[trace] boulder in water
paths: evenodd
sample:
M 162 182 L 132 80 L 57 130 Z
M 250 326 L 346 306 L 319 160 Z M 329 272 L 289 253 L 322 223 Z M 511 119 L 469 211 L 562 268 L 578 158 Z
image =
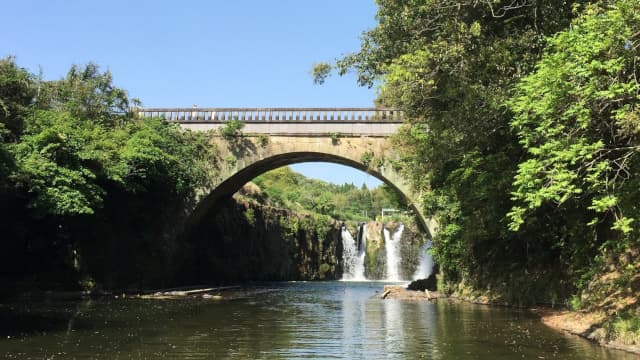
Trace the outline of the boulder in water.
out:
M 419 291 L 429 290 L 430 291 L 437 291 L 437 281 L 435 273 L 432 273 L 429 277 L 425 279 L 421 279 L 413 281 L 406 287 L 410 290 Z

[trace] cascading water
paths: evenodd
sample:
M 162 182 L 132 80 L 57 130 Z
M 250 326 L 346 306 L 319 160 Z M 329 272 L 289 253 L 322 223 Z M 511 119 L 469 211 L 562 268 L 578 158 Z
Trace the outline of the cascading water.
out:
M 358 230 L 357 239 L 354 239 L 345 226 L 342 227 L 341 235 L 343 246 L 343 273 L 342 280 L 359 281 L 365 281 L 366 279 L 364 272 L 364 261 L 366 254 L 366 224 L 361 224 Z
M 432 247 L 432 243 L 430 239 L 421 247 L 420 252 L 419 264 L 412 278 L 414 280 L 425 279 L 429 277 L 432 273 L 433 269 L 433 260 L 431 255 L 428 250 Z
M 401 223 L 391 237 L 391 235 L 388 229 L 384 228 L 383 231 L 385 239 L 386 261 L 386 281 L 401 281 L 400 274 L 400 266 L 401 262 L 400 249 L 400 241 L 405 226 Z

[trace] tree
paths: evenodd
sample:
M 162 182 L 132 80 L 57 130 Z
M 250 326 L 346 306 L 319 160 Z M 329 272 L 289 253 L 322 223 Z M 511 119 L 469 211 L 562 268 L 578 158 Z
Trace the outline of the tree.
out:
M 39 106 L 58 111 L 65 111 L 80 119 L 98 122 L 106 126 L 112 126 L 120 121 L 125 121 L 131 117 L 130 106 L 139 104 L 138 99 L 130 99 L 125 90 L 114 86 L 112 76 L 109 71 L 101 72 L 98 65 L 94 63 L 90 63 L 84 66 L 72 65 L 64 79 L 43 83 L 42 93 L 38 97 Z
M 510 127 L 513 114 L 506 104 L 517 81 L 533 70 L 546 44 L 546 36 L 566 28 L 574 16 L 574 10 L 584 1 L 518 1 L 378 0 L 377 27 L 363 33 L 360 51 L 339 59 L 333 66 L 341 74 L 354 70 L 361 85 L 370 86 L 381 83 L 377 104 L 401 108 L 409 121 L 394 140 L 403 153 L 399 164 L 415 187 L 424 193 L 425 213 L 436 215 L 441 229 L 434 240 L 435 256 L 447 278 L 453 281 L 464 279 L 475 287 L 507 288 L 512 284 L 522 290 L 518 296 L 549 296 L 548 291 L 535 294 L 535 289 L 550 278 L 549 267 L 558 256 L 550 238 L 538 241 L 540 234 L 551 230 L 533 226 L 522 228 L 518 234 L 507 231 L 507 215 L 513 204 L 511 198 L 512 180 L 524 151 Z M 534 278 L 525 276 L 533 270 L 543 275 Z
M 17 67 L 14 57 L 6 57 L 0 60 L 0 140 L 5 141 L 15 142 L 23 131 L 24 123 L 29 107 L 32 103 L 36 94 L 36 88 L 34 82 L 34 77 L 24 69 Z
M 639 51 L 640 5 L 635 1 L 619 0 L 609 7 L 590 6 L 573 23 L 570 31 L 562 31 L 550 38 L 548 47 L 535 72 L 518 82 L 517 95 L 508 103 L 516 115 L 512 123 L 527 154 L 527 159 L 520 163 L 514 183 L 515 189 L 513 196 L 517 203 L 510 212 L 511 228 L 516 230 L 525 222 L 531 211 L 550 203 L 561 208 L 568 202 L 577 202 L 584 212 L 594 211 L 593 225 L 603 222 L 610 223 L 613 229 L 628 233 L 632 231 L 634 218 L 640 215 L 636 205 L 639 187 L 640 119 Z
M 11 153 L 9 144 L 17 141 L 21 135 L 24 127 L 25 118 L 33 101 L 35 94 L 35 89 L 33 76 L 24 69 L 19 68 L 12 57 L 7 57 L 0 60 L 0 197 L 3 198 L 11 193 L 12 187 L 8 178 L 15 168 L 15 160 L 13 154 Z

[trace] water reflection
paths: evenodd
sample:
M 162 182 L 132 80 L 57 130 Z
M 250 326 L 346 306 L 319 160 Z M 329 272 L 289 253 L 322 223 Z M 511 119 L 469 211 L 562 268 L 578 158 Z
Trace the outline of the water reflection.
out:
M 89 359 L 169 358 L 176 359 L 244 358 L 261 359 L 283 358 L 452 359 L 512 359 L 516 358 L 575 359 L 636 359 L 635 355 L 605 350 L 581 339 L 562 335 L 550 330 L 524 312 L 464 304 L 412 302 L 378 299 L 380 284 L 362 283 L 266 284 L 278 290 L 244 299 L 218 302 L 201 299 L 171 301 L 113 300 L 67 303 L 18 304 L 0 307 L 0 358 L 19 359 L 64 358 Z
M 341 313 L 342 311 L 342 348 L 346 354 L 357 354 L 362 353 L 363 344 L 366 337 L 366 299 L 359 295 L 356 287 L 346 287 L 343 290 Z
M 401 301 L 391 299 L 383 302 L 382 301 L 385 321 L 385 349 L 387 354 L 398 353 L 404 353 L 404 342 L 405 338 L 403 316 L 403 305 Z

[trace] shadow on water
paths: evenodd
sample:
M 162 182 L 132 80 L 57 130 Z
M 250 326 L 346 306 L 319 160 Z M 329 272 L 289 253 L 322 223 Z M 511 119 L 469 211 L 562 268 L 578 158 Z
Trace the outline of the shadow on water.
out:
M 96 326 L 89 320 L 83 319 L 82 316 L 90 307 L 90 302 L 84 302 L 73 304 L 58 302 L 46 302 L 37 304 L 31 303 L 29 305 L 23 304 L 0 305 L 0 337 L 4 338 L 35 335 L 51 332 L 65 331 L 71 328 L 82 331 L 94 328 Z

